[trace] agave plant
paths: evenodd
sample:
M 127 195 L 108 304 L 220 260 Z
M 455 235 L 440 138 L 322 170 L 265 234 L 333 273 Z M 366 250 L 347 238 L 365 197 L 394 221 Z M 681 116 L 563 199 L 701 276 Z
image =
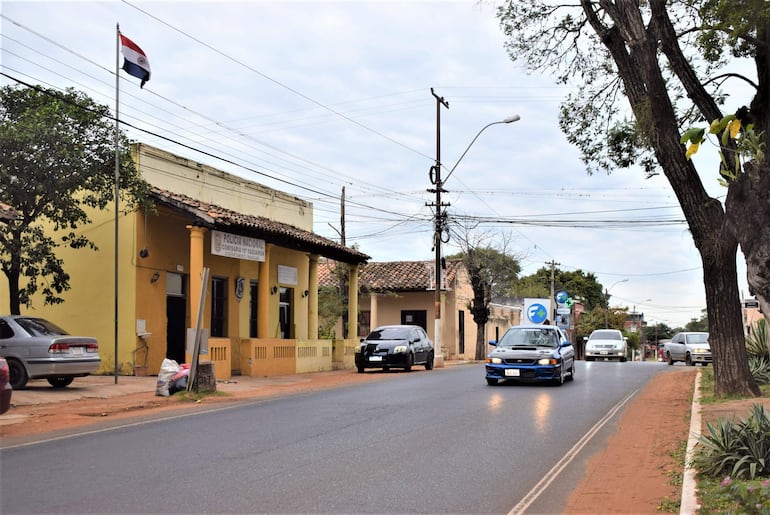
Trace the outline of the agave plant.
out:
M 715 424 L 707 423 L 708 434 L 700 436 L 699 442 L 701 446 L 693 459 L 693 466 L 702 474 L 716 478 L 727 476 L 737 479 L 754 479 L 761 476 L 766 476 L 770 470 L 770 417 L 761 404 L 755 404 L 748 418 L 737 423 L 731 420 L 721 419 Z
M 746 347 L 748 355 L 760 358 L 770 358 L 770 352 L 768 338 L 768 330 L 766 321 L 764 318 L 760 318 L 754 325 L 753 323 L 751 330 L 745 339 Z
M 752 375 L 758 385 L 770 384 L 770 361 L 768 358 L 764 357 L 749 356 L 748 361 L 749 368 Z

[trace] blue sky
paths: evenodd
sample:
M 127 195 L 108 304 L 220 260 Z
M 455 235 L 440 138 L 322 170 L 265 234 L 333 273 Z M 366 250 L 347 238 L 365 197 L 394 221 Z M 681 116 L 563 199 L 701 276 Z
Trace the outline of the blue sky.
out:
M 18 79 L 59 89 L 72 87 L 113 108 L 115 104 L 116 26 L 147 53 L 153 76 L 142 91 L 135 79 L 120 71 L 120 119 L 168 139 L 159 138 L 124 127 L 130 137 L 310 200 L 314 204 L 315 232 L 339 241 L 341 191 L 346 193 L 346 241 L 378 260 L 433 260 L 429 170 L 436 158 L 436 102 L 430 88 L 450 104 L 441 110 L 441 159 L 445 176 L 456 163 L 457 167 L 445 185 L 450 219 L 482 219 L 475 230 L 497 242 L 509 238 L 509 250 L 521 260 L 526 275 L 554 260 L 561 269 L 593 272 L 612 295 L 611 304 L 644 312 L 646 321 L 682 325 L 705 309 L 700 260 L 685 224 L 651 225 L 639 220 L 683 220 L 674 194 L 663 176 L 646 180 L 639 171 L 621 171 L 608 175 L 587 176 L 576 149 L 568 144 L 557 123 L 559 104 L 572 86 L 555 85 L 548 76 L 530 75 L 508 57 L 492 5 L 466 1 L 267 2 L 2 2 L 2 72 Z M 702 152 L 704 182 L 712 195 L 723 195 L 706 152 Z M 487 127 L 458 164 L 463 152 L 483 126 L 516 114 L 520 121 Z M 743 258 L 738 258 L 742 296 L 747 295 Z M 458 252 L 452 240 L 445 247 L 445 254 Z M 0 76 L 3 86 L 15 82 Z

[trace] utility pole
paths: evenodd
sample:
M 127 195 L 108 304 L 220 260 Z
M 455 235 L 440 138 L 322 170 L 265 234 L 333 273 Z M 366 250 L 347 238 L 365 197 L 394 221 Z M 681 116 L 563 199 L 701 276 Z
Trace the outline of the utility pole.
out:
M 552 260 L 544 264 L 550 265 L 551 269 L 550 286 L 550 302 L 553 307 L 551 311 L 551 318 L 552 324 L 556 325 L 556 314 L 555 291 L 555 266 L 559 265 L 561 264 Z
M 434 310 L 435 314 L 434 327 L 434 365 L 439 367 L 443 366 L 443 355 L 441 347 L 441 247 L 445 216 L 442 208 L 450 204 L 442 204 L 441 195 L 443 188 L 441 177 L 440 134 L 440 114 L 442 105 L 448 109 L 450 105 L 443 97 L 439 97 L 431 87 L 431 93 L 436 100 L 436 157 L 435 164 L 430 170 L 429 177 L 435 188 L 426 190 L 436 195 L 435 203 L 427 205 L 435 207 L 434 224 L 435 276 L 435 291 Z
M 344 246 L 346 245 L 345 230 L 345 188 L 343 185 L 341 193 L 341 216 L 340 223 L 341 229 L 340 233 L 341 239 L 341 245 Z

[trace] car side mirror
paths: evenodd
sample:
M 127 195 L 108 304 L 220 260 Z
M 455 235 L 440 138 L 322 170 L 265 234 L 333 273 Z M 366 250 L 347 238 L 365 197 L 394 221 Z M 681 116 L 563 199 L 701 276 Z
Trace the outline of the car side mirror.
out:
M 359 342 L 362 343 L 365 341 L 365 338 L 361 338 Z
M 562 348 L 572 346 L 572 343 L 568 341 L 562 341 L 560 345 Z
M 489 345 L 496 346 L 497 346 L 497 341 L 495 340 L 489 340 Z

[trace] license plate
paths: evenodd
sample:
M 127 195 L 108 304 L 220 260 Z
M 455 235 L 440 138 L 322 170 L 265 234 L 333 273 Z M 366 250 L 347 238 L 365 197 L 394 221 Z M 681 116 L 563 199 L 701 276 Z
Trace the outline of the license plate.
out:
M 70 350 L 71 354 L 81 355 L 84 354 L 84 348 L 82 347 L 71 347 Z
M 516 377 L 520 376 L 520 370 L 518 369 L 505 369 L 505 376 L 512 377 Z
M 369 356 L 369 361 L 375 361 L 379 362 L 383 360 L 382 356 Z
M 600 354 L 603 355 L 607 355 L 608 353 L 608 351 L 600 351 Z

